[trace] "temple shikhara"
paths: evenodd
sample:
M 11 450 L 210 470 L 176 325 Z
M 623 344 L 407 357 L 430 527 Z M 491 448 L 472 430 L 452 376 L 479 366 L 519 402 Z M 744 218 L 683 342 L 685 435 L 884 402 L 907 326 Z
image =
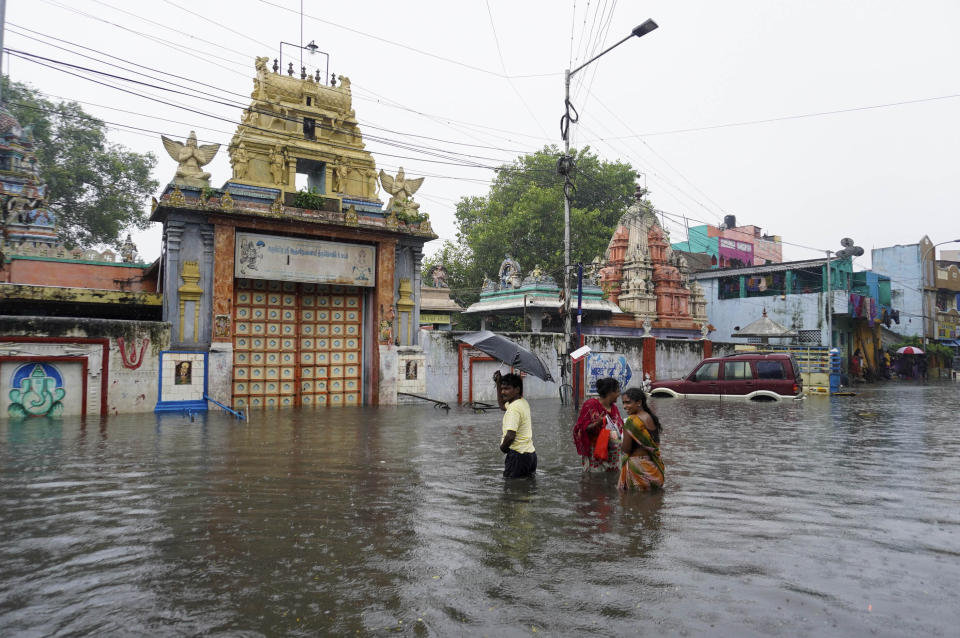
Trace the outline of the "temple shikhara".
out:
M 643 202 L 638 188 L 637 201 L 623 214 L 611 239 L 602 262 L 597 261 L 600 282 L 610 301 L 618 305 L 623 312 L 607 321 L 595 323 L 594 330 L 604 334 L 639 334 L 638 330 L 660 337 L 699 338 L 706 335 L 707 326 L 706 303 L 701 285 L 689 281 L 689 269 L 685 258 L 672 250 L 667 234 L 648 205 Z

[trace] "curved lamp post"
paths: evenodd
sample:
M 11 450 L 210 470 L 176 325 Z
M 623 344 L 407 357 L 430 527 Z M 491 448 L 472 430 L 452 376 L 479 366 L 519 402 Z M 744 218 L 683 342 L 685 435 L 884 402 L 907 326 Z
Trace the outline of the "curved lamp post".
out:
M 564 350 L 562 358 L 561 373 L 563 383 L 567 382 L 568 374 L 568 364 L 566 355 L 570 345 L 571 331 L 570 298 L 570 275 L 571 261 L 570 238 L 570 218 L 572 179 L 574 160 L 570 155 L 569 131 L 570 125 L 577 122 L 579 115 L 570 102 L 570 79 L 576 73 L 610 51 L 633 37 L 641 37 L 658 28 L 657 24 L 652 18 L 633 28 L 630 34 L 579 66 L 565 71 L 565 113 L 561 119 L 561 131 L 564 144 L 564 154 L 558 162 L 558 172 L 565 177 L 564 188 L 564 269 L 563 273 L 564 311 Z
M 927 257 L 931 251 L 934 253 L 933 286 L 935 290 L 936 286 L 936 265 L 935 248 L 941 245 L 953 243 L 960 243 L 960 239 L 954 239 L 937 243 L 924 250 L 921 256 L 922 281 L 921 290 L 922 312 L 922 343 L 925 349 L 927 342 L 927 332 L 926 328 L 927 310 L 927 288 L 925 263 Z M 936 315 L 933 316 L 934 339 L 936 339 Z

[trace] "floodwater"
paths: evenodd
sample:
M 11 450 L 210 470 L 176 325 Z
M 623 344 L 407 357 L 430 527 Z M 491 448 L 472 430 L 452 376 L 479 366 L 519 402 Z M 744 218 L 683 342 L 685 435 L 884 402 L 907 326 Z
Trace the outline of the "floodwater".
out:
M 668 484 L 660 493 L 620 495 L 610 477 L 582 477 L 571 440 L 569 415 L 558 402 L 533 401 L 538 478 L 504 483 L 498 448 L 500 413 L 412 406 L 255 414 L 247 424 L 217 413 L 193 421 L 181 415 L 116 417 L 101 421 L 0 421 L 0 636 L 531 636 L 636 635 L 741 636 L 955 636 L 960 619 L 957 591 L 960 575 L 960 384 L 889 383 L 850 397 L 813 397 L 798 403 L 758 404 L 653 400 L 664 424 L 663 445 Z

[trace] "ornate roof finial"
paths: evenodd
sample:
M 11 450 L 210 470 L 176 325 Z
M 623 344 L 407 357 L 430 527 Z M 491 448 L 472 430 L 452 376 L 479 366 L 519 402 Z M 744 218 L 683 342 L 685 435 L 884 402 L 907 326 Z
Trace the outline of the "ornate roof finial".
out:
M 336 86 L 336 74 L 332 72 L 331 71 L 330 80 L 330 86 L 332 87 Z
M 275 57 L 272 68 L 275 74 L 279 71 L 279 66 L 278 61 Z
M 287 69 L 288 76 L 292 77 L 293 75 L 294 70 L 293 69 L 293 64 L 291 61 L 288 66 L 288 71 Z

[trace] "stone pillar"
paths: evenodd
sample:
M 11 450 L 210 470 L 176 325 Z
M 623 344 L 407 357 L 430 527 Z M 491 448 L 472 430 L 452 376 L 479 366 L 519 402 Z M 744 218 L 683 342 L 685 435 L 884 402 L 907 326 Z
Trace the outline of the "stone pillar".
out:
M 170 343 L 176 343 L 180 341 L 179 328 L 179 299 L 176 291 L 180 285 L 179 277 L 180 269 L 180 249 L 184 226 L 183 221 L 167 221 L 164 228 L 164 238 L 165 248 L 162 260 L 163 271 L 162 292 L 162 320 L 171 324 Z
M 394 344 L 394 336 L 396 312 L 394 306 L 394 283 L 397 254 L 397 245 L 395 241 L 382 241 L 378 244 L 377 255 L 377 284 L 375 293 L 374 316 L 375 335 L 377 346 L 371 353 L 369 385 L 367 394 L 375 405 L 395 405 L 397 401 L 397 354 Z
M 201 271 L 201 277 L 200 284 L 204 293 L 200 302 L 200 324 L 199 328 L 200 340 L 208 350 L 212 341 L 213 329 L 213 323 L 214 273 L 214 252 L 215 248 L 214 241 L 215 235 L 213 226 L 205 225 L 200 227 L 199 231 L 202 243 L 202 253 L 200 261 Z
M 208 392 L 211 397 L 220 402 L 232 406 L 233 328 L 233 317 L 232 308 L 234 293 L 235 229 L 231 226 L 218 225 L 214 227 L 213 302 L 212 340 L 208 364 Z
M 412 326 L 412 345 L 419 345 L 419 330 L 420 318 L 422 277 L 421 273 L 423 253 L 422 248 L 413 248 L 413 283 L 412 281 L 414 305 L 411 316 Z
M 398 298 L 396 303 L 398 316 L 398 322 L 400 330 L 399 339 L 399 344 L 403 346 L 412 345 L 415 331 L 419 326 L 414 326 L 413 321 L 415 306 L 414 295 L 410 278 L 403 277 L 399 281 L 398 294 Z
M 644 375 L 649 374 L 651 381 L 657 380 L 656 369 L 656 338 L 652 336 L 646 336 L 642 338 L 642 370 Z
M 712 340 L 708 339 L 702 339 L 703 349 L 703 358 L 708 358 L 713 356 L 713 345 Z

